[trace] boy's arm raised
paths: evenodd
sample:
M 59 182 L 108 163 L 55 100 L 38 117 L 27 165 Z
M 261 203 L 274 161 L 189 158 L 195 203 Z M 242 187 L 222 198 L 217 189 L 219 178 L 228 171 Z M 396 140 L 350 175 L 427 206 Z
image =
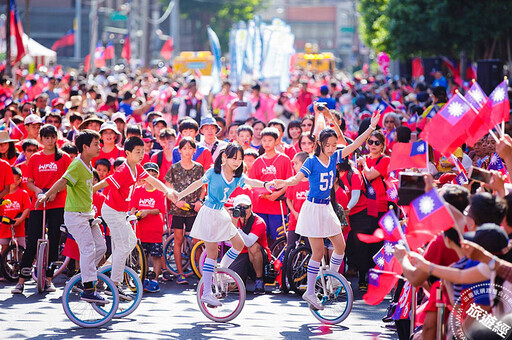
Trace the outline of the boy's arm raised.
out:
M 46 193 L 39 195 L 37 201 L 35 205 L 36 208 L 42 203 L 47 201 L 52 195 L 55 195 L 62 190 L 66 188 L 67 180 L 64 178 L 60 178 L 59 180 L 54 183 L 54 184 Z
M 305 176 L 304 173 L 300 172 L 299 171 L 296 175 L 285 180 L 282 180 L 278 179 L 274 180 L 276 188 L 282 188 L 290 186 L 294 186 L 298 184 Z
M 161 181 L 154 177 L 150 176 L 144 179 L 146 181 L 158 190 L 166 194 L 166 197 L 172 201 L 176 198 L 177 194 L 176 191 L 165 186 Z

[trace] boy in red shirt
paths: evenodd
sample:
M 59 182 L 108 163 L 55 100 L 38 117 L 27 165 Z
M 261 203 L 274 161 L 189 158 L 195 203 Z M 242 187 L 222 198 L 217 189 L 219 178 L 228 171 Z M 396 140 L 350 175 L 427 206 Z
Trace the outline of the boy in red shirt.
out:
M 95 167 L 95 164 L 98 159 L 106 159 L 110 162 L 111 166 L 117 158 L 121 157 L 125 157 L 125 153 L 116 143 L 121 137 L 121 133 L 117 129 L 117 125 L 113 122 L 109 121 L 102 124 L 100 129 L 100 133 L 103 146 L 98 157 L 93 158 L 91 162 L 93 167 Z
M 262 146 L 265 152 L 262 156 L 258 157 L 254 163 L 249 177 L 263 181 L 271 181 L 277 179 L 285 179 L 293 176 L 290 158 L 284 154 L 276 152 L 275 147 L 279 137 L 279 132 L 275 127 L 266 128 L 261 132 L 262 140 Z M 253 211 L 263 218 L 267 226 L 267 233 L 272 241 L 278 238 L 278 234 L 277 230 L 282 224 L 282 215 L 287 213 L 285 204 L 278 200 L 286 191 L 286 188 L 279 189 L 270 194 L 263 188 L 253 188 L 254 207 Z
M 15 221 L 13 225 L 14 226 L 15 236 L 20 247 L 25 247 L 25 221 L 30 211 L 30 199 L 28 193 L 24 190 L 20 189 L 19 186 L 22 180 L 22 174 L 20 169 L 14 166 L 11 171 L 14 178 L 14 183 L 11 184 L 9 193 L 3 198 L 11 201 L 11 203 L 4 205 L 2 215 Z M 0 226 L 0 244 L 2 248 L 2 253 L 9 244 L 12 236 L 10 225 L 1 223 Z
M 129 210 L 129 205 L 138 180 L 145 180 L 158 190 L 164 192 L 169 199 L 176 199 L 176 193 L 171 189 L 166 188 L 164 184 L 157 179 L 149 175 L 140 164 L 144 156 L 144 143 L 142 139 L 138 137 L 131 137 L 126 140 L 124 147 L 126 155 L 126 161 L 111 175 L 93 187 L 93 193 L 110 185 L 115 190 L 109 190 L 106 200 L 102 208 L 102 215 L 110 230 L 113 248 L 112 272 L 111 277 L 115 284 L 122 283 L 125 263 L 127 258 L 136 245 L 137 239 L 135 234 L 130 224 L 126 219 L 126 214 Z M 132 300 L 123 290 L 119 284 L 118 287 L 120 297 L 124 300 Z
M 10 189 L 10 185 L 14 183 L 14 179 L 11 169 L 10 171 L 11 166 L 10 165 L 7 161 L 0 159 L 0 204 L 1 202 L 3 197 L 9 193 Z M 2 212 L 2 208 L 0 205 L 0 213 Z
M 145 184 L 136 188 L 130 202 L 131 214 L 136 214 L 139 220 L 137 224 L 136 235 L 141 241 L 146 256 L 151 257 L 155 279 L 146 279 L 144 282 L 144 291 L 151 292 L 158 292 L 160 288 L 157 280 L 160 274 L 162 266 L 163 246 L 162 242 L 163 228 L 163 218 L 160 211 L 165 211 L 164 201 L 166 197 L 162 192 L 158 191 L 149 183 L 145 181 Z M 148 161 L 143 167 L 152 177 L 157 178 L 159 174 L 159 169 L 157 164 Z

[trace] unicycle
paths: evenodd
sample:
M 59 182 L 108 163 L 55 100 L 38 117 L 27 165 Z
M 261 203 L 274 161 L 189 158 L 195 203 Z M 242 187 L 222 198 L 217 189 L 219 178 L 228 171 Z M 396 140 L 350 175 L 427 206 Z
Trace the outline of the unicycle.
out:
M 353 292 L 349 283 L 344 276 L 336 272 L 329 270 L 329 267 L 325 264 L 325 260 L 322 258 L 319 274 L 317 277 L 315 285 L 315 293 L 321 302 L 324 308 L 323 310 L 316 310 L 310 306 L 310 310 L 316 319 L 323 323 L 332 325 L 337 324 L 343 321 L 347 318 L 351 311 L 353 303 Z
M 43 205 L 42 234 L 42 238 L 38 239 L 37 244 L 37 252 L 36 250 L 37 258 L 36 262 L 37 280 L 37 288 L 39 293 L 44 292 L 46 277 L 46 270 L 48 267 L 48 259 L 49 245 L 48 240 L 46 237 L 46 202 L 44 202 Z
M 197 301 L 201 311 L 206 317 L 215 322 L 227 322 L 232 320 L 238 316 L 242 310 L 245 303 L 246 295 L 245 285 L 237 273 L 232 270 L 225 268 L 216 267 L 214 270 L 212 286 L 212 293 L 222 304 L 220 307 L 215 307 L 202 302 L 200 299 L 203 293 L 204 281 L 204 277 L 199 281 L 196 293 Z
M 124 279 L 122 283 L 118 283 L 118 285 L 123 285 L 124 290 L 130 299 L 120 299 L 118 308 L 113 318 L 121 318 L 129 315 L 135 311 L 139 305 L 140 305 L 143 293 L 143 286 L 138 274 L 132 269 L 126 266 L 125 265 L 124 272 Z M 99 272 L 109 277 L 110 278 L 112 267 L 113 266 L 109 265 L 99 269 Z M 97 312 L 102 313 L 101 308 Z M 111 294 L 107 291 L 106 295 Z M 116 291 L 117 294 L 117 288 Z
M 67 316 L 72 322 L 81 327 L 91 328 L 92 327 L 99 327 L 110 321 L 115 315 L 119 305 L 119 295 L 116 286 L 110 278 L 102 273 L 97 273 L 98 278 L 95 283 L 97 291 L 101 292 L 107 289 L 114 293 L 110 295 L 101 294 L 107 300 L 107 304 L 101 305 L 85 301 L 81 299 L 81 295 L 84 290 L 81 280 L 81 274 L 74 275 L 66 284 L 62 297 L 62 303 L 64 311 Z

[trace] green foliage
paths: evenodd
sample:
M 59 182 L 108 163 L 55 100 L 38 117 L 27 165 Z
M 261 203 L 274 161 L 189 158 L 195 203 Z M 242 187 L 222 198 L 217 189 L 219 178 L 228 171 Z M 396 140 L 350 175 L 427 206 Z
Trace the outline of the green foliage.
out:
M 209 50 L 208 40 L 206 28 L 209 24 L 218 35 L 221 46 L 223 52 L 227 52 L 229 40 L 229 32 L 233 23 L 241 21 L 246 21 L 253 18 L 255 12 L 265 7 L 267 0 L 182 0 L 180 3 L 180 12 L 184 18 L 193 18 L 198 20 L 202 23 L 197 27 L 198 31 L 197 33 L 204 48 Z
M 363 41 L 376 50 L 388 52 L 392 57 L 403 59 L 414 56 L 424 56 L 443 55 L 457 57 L 462 50 L 474 60 L 482 58 L 498 58 L 507 59 L 510 49 L 510 42 L 506 42 L 512 34 L 512 2 L 505 0 L 464 0 L 460 1 L 446 0 L 360 0 L 359 10 L 361 14 L 360 21 L 360 30 Z

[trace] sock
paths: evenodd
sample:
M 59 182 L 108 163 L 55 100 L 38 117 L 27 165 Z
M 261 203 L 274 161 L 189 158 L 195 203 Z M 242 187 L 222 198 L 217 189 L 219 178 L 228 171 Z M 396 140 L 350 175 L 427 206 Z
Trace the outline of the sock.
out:
M 222 259 L 220 263 L 220 267 L 224 268 L 228 268 L 237 257 L 240 253 L 240 252 L 235 249 L 232 246 L 225 254 Z
M 84 290 L 91 292 L 93 292 L 95 287 L 94 288 L 94 284 L 91 280 L 91 282 L 83 282 Z
M 337 273 L 339 272 L 339 269 L 343 261 L 344 255 L 345 254 L 340 255 L 333 252 L 330 261 L 330 270 L 331 270 Z
M 203 284 L 203 295 L 206 293 L 211 295 L 212 291 L 211 287 L 212 285 L 212 281 L 214 270 L 214 268 L 216 264 L 216 260 L 212 259 L 211 259 L 207 257 L 203 266 L 203 279 L 204 277 Z
M 307 269 L 307 287 L 306 294 L 314 294 L 315 290 L 315 285 L 316 281 L 319 271 L 320 262 L 310 259 Z

